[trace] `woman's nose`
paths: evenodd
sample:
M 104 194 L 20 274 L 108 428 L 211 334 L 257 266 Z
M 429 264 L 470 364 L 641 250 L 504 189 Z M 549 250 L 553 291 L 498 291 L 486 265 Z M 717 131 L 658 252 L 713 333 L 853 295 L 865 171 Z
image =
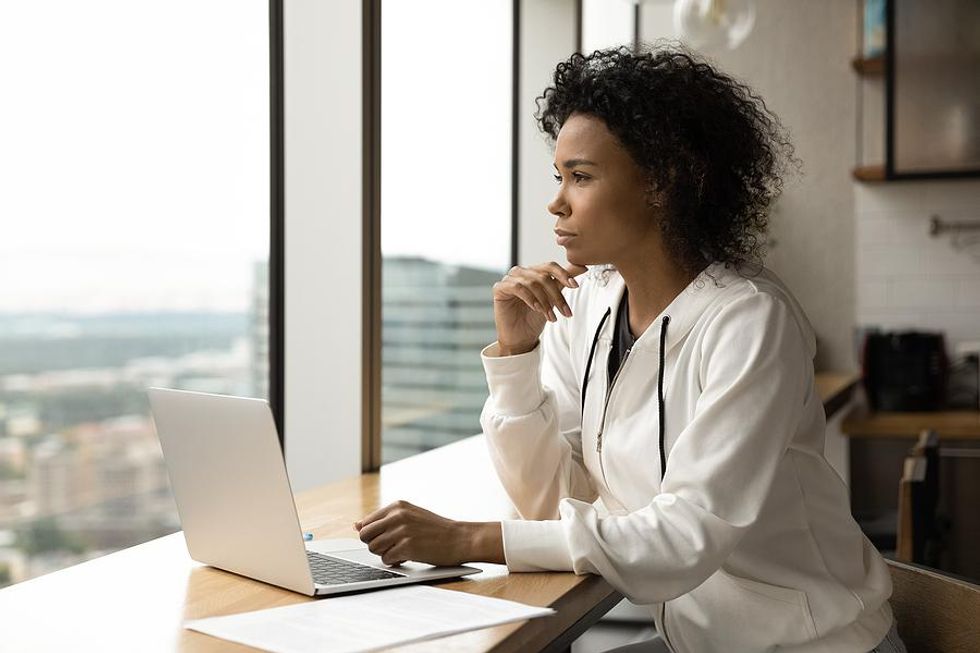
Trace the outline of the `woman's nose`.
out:
M 560 190 L 547 206 L 547 210 L 554 215 L 563 216 L 567 214 L 567 207 L 562 197 L 561 191 Z

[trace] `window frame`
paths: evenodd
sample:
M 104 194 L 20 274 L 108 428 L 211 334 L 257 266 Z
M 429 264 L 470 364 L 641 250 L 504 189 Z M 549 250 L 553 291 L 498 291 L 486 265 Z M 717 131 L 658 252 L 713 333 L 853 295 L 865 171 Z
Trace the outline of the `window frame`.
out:
M 281 449 L 285 452 L 284 351 L 284 285 L 285 179 L 284 110 L 284 47 L 283 0 L 269 0 L 270 130 L 270 221 L 268 338 L 269 365 L 268 398 L 276 425 Z
M 363 0 L 362 103 L 363 110 L 362 133 L 363 154 L 362 277 L 364 301 L 362 305 L 363 328 L 362 351 L 362 420 L 361 447 L 362 471 L 368 473 L 380 470 L 382 457 L 381 334 L 382 329 L 381 248 L 381 94 L 381 0 Z M 521 0 L 512 0 L 511 149 L 511 217 L 510 266 L 517 265 L 519 247 L 519 216 L 520 70 Z

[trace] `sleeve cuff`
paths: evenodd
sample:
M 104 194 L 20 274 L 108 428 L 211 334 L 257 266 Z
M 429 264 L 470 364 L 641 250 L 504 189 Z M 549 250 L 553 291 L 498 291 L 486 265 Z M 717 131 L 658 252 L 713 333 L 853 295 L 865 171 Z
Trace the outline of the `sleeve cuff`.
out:
M 540 340 L 532 351 L 510 356 L 500 356 L 499 345 L 496 341 L 481 350 L 481 356 L 487 380 L 490 395 L 497 413 L 506 416 L 520 416 L 529 414 L 540 407 L 545 398 L 540 379 L 541 347 Z
M 503 520 L 502 525 L 502 534 L 505 562 L 509 570 L 514 572 L 573 571 L 572 560 L 568 549 L 560 520 L 537 521 L 521 520 Z

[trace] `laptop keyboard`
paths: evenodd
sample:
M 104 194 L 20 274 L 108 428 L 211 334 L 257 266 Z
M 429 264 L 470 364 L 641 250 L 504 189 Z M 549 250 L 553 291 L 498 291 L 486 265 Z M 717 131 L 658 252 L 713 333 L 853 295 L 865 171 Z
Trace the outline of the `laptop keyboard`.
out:
M 315 584 L 332 585 L 404 577 L 404 574 L 390 572 L 370 566 L 331 557 L 313 552 L 306 551 Z

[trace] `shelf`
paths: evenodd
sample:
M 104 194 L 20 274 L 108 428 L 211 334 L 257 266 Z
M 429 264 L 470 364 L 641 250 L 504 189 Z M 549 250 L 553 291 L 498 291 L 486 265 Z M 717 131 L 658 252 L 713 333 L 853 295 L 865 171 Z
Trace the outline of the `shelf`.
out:
M 851 64 L 855 71 L 862 75 L 871 76 L 882 75 L 885 71 L 885 60 L 883 55 L 879 55 L 871 58 L 865 58 L 857 57 L 852 60 Z
M 867 165 L 855 167 L 852 171 L 852 175 L 855 180 L 863 182 L 882 182 L 887 180 L 885 171 L 885 167 L 882 163 L 878 165 Z

